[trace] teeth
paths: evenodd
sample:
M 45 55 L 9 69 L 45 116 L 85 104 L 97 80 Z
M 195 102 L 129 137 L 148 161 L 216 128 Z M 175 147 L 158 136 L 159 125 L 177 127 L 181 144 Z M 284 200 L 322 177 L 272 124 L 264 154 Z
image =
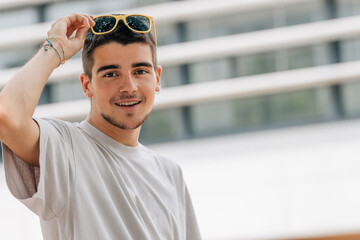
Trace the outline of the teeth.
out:
M 129 106 L 134 105 L 140 102 L 124 102 L 122 103 L 116 103 L 116 105 L 121 106 Z

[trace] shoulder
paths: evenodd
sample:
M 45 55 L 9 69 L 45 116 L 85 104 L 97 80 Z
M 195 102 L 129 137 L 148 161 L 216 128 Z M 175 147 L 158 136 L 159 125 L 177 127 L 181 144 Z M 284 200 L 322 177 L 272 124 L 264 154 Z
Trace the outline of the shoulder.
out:
M 182 174 L 182 170 L 179 164 L 171 159 L 147 147 L 143 146 L 142 145 L 143 153 L 146 157 L 151 157 L 152 159 L 158 167 L 158 168 L 162 169 L 165 174 L 172 178 L 176 178 L 178 180 L 182 180 L 183 178 Z
M 70 135 L 71 131 L 75 131 L 78 130 L 78 123 L 74 123 L 58 119 L 42 118 L 34 118 L 34 119 L 39 126 L 41 132 L 48 131 L 62 135 Z
M 180 166 L 176 162 L 165 156 L 149 148 L 142 145 L 142 150 L 144 154 L 148 154 L 148 156 L 151 156 L 159 162 L 159 164 L 163 165 L 167 167 L 179 170 L 180 168 Z

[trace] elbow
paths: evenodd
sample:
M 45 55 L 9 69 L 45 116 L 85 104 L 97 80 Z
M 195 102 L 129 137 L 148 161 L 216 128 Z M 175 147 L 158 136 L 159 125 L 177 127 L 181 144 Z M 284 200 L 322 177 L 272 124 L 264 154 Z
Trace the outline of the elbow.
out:
M 3 126 L 5 122 L 6 122 L 8 118 L 7 113 L 3 106 L 2 106 L 0 102 L 0 126 Z
M 17 126 L 16 121 L 14 121 L 10 115 L 10 111 L 2 104 L 1 105 L 1 100 L 0 103 L 0 140 L 5 140 L 2 138 L 4 138 L 10 134 L 10 132 L 14 133 L 14 129 L 15 130 L 20 126 Z
M 5 134 L 6 129 L 8 129 L 9 123 L 9 117 L 7 112 L 5 108 L 0 104 L 0 141 Z

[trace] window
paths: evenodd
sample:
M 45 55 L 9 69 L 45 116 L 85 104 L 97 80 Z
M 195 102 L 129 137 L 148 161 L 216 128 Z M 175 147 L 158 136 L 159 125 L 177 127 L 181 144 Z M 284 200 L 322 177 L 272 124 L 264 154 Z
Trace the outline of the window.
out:
M 7 11 L 1 11 L 0 18 L 0 29 L 4 29 L 18 27 L 33 24 L 38 22 L 38 13 L 35 8 L 24 8 L 26 9 Z
M 276 52 L 267 52 L 263 53 L 259 53 L 250 55 L 247 55 L 241 56 L 237 58 L 236 71 L 236 75 L 239 76 L 243 76 L 259 74 L 265 73 L 274 72 L 277 70 L 276 56 Z
M 358 0 L 336 0 L 337 8 L 337 15 L 340 17 L 352 16 L 360 14 L 360 1 Z
M 342 84 L 342 88 L 343 100 L 345 115 L 347 117 L 359 117 L 360 115 L 360 103 L 359 105 L 360 99 L 360 94 L 359 96 L 360 88 L 360 79 L 359 80 L 350 82 Z
M 324 1 L 311 1 L 313 2 L 307 1 L 309 2 L 303 3 L 304 2 L 289 5 L 284 8 L 284 15 L 285 21 L 287 26 L 291 25 L 302 24 L 318 21 L 325 20 L 327 16 L 326 15 L 326 2 Z
M 209 81 L 225 79 L 229 78 L 234 77 L 233 71 L 235 71 L 234 67 L 234 63 L 232 59 L 214 59 L 216 60 L 211 60 L 207 61 L 192 63 L 194 64 L 189 65 L 190 81 L 190 83 L 194 83 L 205 82 Z
M 75 80 L 70 80 L 53 83 L 46 85 L 49 87 L 50 97 L 50 102 L 58 102 L 76 100 L 85 98 L 80 80 L 78 79 L 73 79 Z
M 351 61 L 360 60 L 360 38 L 352 38 L 354 39 L 349 39 L 340 41 L 340 43 L 341 61 L 345 62 L 347 61 Z
M 333 113 L 330 90 L 329 88 L 319 88 L 278 94 L 226 101 L 221 101 L 195 105 L 190 107 L 191 111 L 191 117 L 194 136 L 204 136 L 252 130 L 266 127 L 283 126 L 299 124 L 309 122 L 319 121 L 333 118 Z
M 152 143 L 164 141 L 183 139 L 186 132 L 185 125 L 183 119 L 182 108 L 170 108 L 172 109 L 159 110 L 155 110 L 150 114 L 148 118 L 143 125 L 140 136 L 140 142 L 145 143 Z
M 262 11 L 248 12 L 244 12 L 228 15 L 221 15 L 214 17 L 213 16 L 206 18 L 198 19 L 195 21 L 187 22 L 186 25 L 188 40 L 190 41 L 221 36 L 246 32 L 261 30 L 271 28 L 273 27 L 273 20 L 272 11 L 266 10 L 260 10 Z

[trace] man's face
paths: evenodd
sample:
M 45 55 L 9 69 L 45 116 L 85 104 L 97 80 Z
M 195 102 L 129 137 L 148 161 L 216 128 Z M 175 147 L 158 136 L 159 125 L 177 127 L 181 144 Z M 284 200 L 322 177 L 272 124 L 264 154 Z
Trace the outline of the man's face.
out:
M 90 117 L 102 124 L 110 124 L 124 130 L 130 130 L 138 128 L 144 122 L 151 111 L 154 101 L 154 93 L 160 89 L 160 82 L 161 68 L 154 69 L 151 50 L 149 45 L 142 43 L 135 43 L 124 45 L 114 42 L 100 46 L 95 49 L 93 54 L 94 62 L 92 69 L 92 80 L 87 82 L 82 81 L 85 93 L 87 97 L 91 98 L 92 107 Z

